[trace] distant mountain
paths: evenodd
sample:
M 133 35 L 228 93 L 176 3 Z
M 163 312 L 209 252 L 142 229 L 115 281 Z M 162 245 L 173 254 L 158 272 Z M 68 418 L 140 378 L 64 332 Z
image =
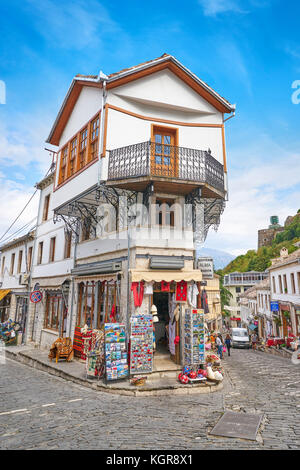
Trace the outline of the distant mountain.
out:
M 197 251 L 197 257 L 202 256 L 208 256 L 213 258 L 214 262 L 214 268 L 215 270 L 222 269 L 226 266 L 234 259 L 235 259 L 235 256 L 231 255 L 231 254 L 224 251 L 208 248 L 201 248 L 201 249 Z

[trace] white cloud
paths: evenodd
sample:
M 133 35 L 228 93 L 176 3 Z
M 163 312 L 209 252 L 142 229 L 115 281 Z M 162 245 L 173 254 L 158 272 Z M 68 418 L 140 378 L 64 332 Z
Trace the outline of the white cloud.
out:
M 10 166 L 17 166 L 21 169 L 31 171 L 30 165 L 35 164 L 36 170 L 43 174 L 49 167 L 51 163 L 48 154 L 44 150 L 44 142 L 50 127 L 46 122 L 50 122 L 44 114 L 42 119 L 34 113 L 34 117 L 23 114 L 14 114 L 14 122 L 11 127 L 7 122 L 0 121 L 0 162 L 3 171 L 8 172 Z
M 240 2 L 237 0 L 199 0 L 200 5 L 203 7 L 204 14 L 207 16 L 215 16 L 221 13 L 230 12 L 243 13 L 244 11 L 242 10 L 240 6 Z
M 239 152 L 240 156 L 239 168 L 229 169 L 229 199 L 221 219 L 220 227 L 217 233 L 210 230 L 205 246 L 223 250 L 236 255 L 245 253 L 248 249 L 257 249 L 257 230 L 268 227 L 270 215 L 278 215 L 282 225 L 288 215 L 294 215 L 300 207 L 300 154 L 288 152 L 277 144 L 271 141 L 266 146 L 267 139 L 263 139 L 253 146 L 245 144 L 244 148 L 236 149 L 232 152 L 233 156 Z M 265 155 L 272 155 L 271 159 L 267 160 Z M 260 158 L 257 152 L 260 147 Z M 233 161 L 237 161 L 236 155 Z
M 53 0 L 27 0 L 27 4 L 30 8 L 32 19 L 37 30 L 46 40 L 55 44 L 61 48 L 82 49 L 93 44 L 93 48 L 101 44 L 102 38 L 105 33 L 118 34 L 120 30 L 116 22 L 110 18 L 108 11 L 96 0 L 66 0 L 62 2 L 57 2 Z
M 259 8 L 266 7 L 270 5 L 270 0 L 208 0 L 198 0 L 203 9 L 204 15 L 209 16 L 215 17 L 220 14 L 229 12 L 233 13 L 244 14 L 249 13 L 250 10 L 254 8 Z
M 0 238 L 4 234 L 13 221 L 19 214 L 34 192 L 34 188 L 19 184 L 14 181 L 2 179 L 0 179 L 0 205 L 1 209 L 0 228 Z M 0 242 L 0 244 L 3 244 L 4 240 L 11 234 L 15 232 L 36 217 L 38 208 L 39 190 L 11 230 L 4 237 Z M 17 233 L 14 238 L 19 236 Z

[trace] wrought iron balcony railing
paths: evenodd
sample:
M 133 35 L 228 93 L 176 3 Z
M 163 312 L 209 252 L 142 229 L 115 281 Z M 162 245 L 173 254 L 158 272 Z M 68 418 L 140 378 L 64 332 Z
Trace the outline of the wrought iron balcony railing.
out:
M 224 172 L 223 165 L 219 162 L 207 151 L 169 145 L 158 144 L 149 141 L 111 150 L 109 153 L 108 174 L 108 180 L 116 180 L 148 176 L 155 177 L 172 178 L 207 184 L 224 193 Z

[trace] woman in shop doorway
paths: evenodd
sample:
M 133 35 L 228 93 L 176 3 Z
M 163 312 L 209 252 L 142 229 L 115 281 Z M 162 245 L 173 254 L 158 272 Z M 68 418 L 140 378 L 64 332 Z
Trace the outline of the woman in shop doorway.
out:
M 230 356 L 231 342 L 231 338 L 229 334 L 227 334 L 225 340 L 225 344 L 228 352 L 228 356 Z

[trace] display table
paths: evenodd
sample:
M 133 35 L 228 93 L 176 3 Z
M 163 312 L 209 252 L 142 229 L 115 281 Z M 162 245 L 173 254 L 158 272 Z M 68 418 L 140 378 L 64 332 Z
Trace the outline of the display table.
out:
M 269 338 L 267 341 L 267 345 L 268 347 L 273 346 L 275 346 L 286 343 L 284 338 L 274 337 L 276 338 Z

